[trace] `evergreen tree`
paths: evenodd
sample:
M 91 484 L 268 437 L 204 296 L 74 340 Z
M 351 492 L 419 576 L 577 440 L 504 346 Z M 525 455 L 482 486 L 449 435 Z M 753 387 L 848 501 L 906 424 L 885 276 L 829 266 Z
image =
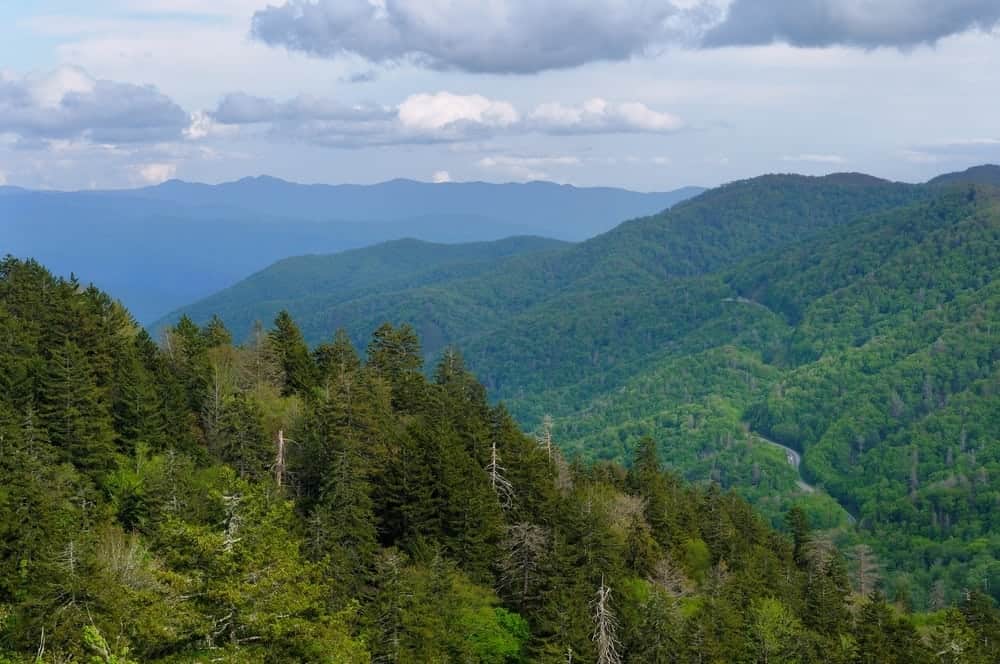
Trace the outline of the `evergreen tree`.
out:
M 810 540 L 810 527 L 807 515 L 801 507 L 795 506 L 787 514 L 785 520 L 786 525 L 792 534 L 793 540 L 793 558 L 800 567 L 807 565 L 807 552 Z
M 110 470 L 113 464 L 115 449 L 113 428 L 104 395 L 94 379 L 92 370 L 83 351 L 73 341 L 67 341 L 52 350 L 41 386 L 39 415 L 51 442 L 79 467 L 93 473 L 101 473 Z
M 278 362 L 284 373 L 283 394 L 307 393 L 315 384 L 316 369 L 300 330 L 287 311 L 281 311 L 274 320 L 274 327 L 268 335 Z
M 367 367 L 391 386 L 393 407 L 404 412 L 412 412 L 417 409 L 423 397 L 423 381 L 420 372 L 423 366 L 423 360 L 419 340 L 412 327 L 405 325 L 395 328 L 387 322 L 376 330 L 368 347 Z
M 218 315 L 213 315 L 209 322 L 205 324 L 201 331 L 204 346 L 208 349 L 231 345 L 233 342 L 232 336 L 222 320 Z
M 274 461 L 275 444 L 271 441 L 264 427 L 262 416 L 259 406 L 249 397 L 243 394 L 237 394 L 224 405 L 221 416 L 217 453 L 221 459 L 233 466 L 241 479 L 261 479 L 270 475 L 269 471 Z
M 326 381 L 334 380 L 345 374 L 356 372 L 360 367 L 360 359 L 346 331 L 341 328 L 336 331 L 333 342 L 319 345 L 312 354 L 320 376 Z

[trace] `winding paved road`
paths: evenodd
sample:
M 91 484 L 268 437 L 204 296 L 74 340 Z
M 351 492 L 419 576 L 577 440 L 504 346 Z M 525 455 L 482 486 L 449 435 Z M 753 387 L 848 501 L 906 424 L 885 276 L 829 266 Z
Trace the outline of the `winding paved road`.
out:
M 795 469 L 799 476 L 797 482 L 797 486 L 805 492 L 810 494 L 818 492 L 818 488 L 810 484 L 805 481 L 801 473 L 801 454 L 795 450 L 786 446 L 766 438 L 755 432 L 751 434 L 762 442 L 777 448 L 783 451 L 789 464 Z M 853 525 L 857 522 L 856 518 L 845 508 L 841 506 L 847 514 L 849 522 Z

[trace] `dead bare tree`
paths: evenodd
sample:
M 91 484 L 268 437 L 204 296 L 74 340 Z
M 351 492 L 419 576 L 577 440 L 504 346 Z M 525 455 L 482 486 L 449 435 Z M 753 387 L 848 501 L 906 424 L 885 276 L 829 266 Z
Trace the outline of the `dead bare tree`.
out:
M 284 436 L 283 430 L 279 429 L 277 437 L 277 444 L 276 457 L 274 467 L 276 485 L 279 489 L 283 488 L 286 470 L 286 440 Z
M 861 544 L 854 547 L 850 553 L 855 566 L 856 582 L 859 594 L 866 597 L 873 592 L 880 579 L 880 566 L 877 558 L 871 547 L 865 544 Z
M 611 599 L 611 589 L 607 587 L 603 577 L 593 605 L 593 620 L 595 627 L 592 637 L 597 649 L 597 664 L 621 664 L 622 660 L 619 650 L 620 644 L 616 636 L 617 622 L 610 605 Z
M 513 505 L 514 496 L 513 484 L 505 478 L 506 469 L 501 465 L 497 449 L 496 440 L 493 440 L 491 447 L 491 453 L 490 462 L 485 469 L 488 474 L 491 487 L 497 497 L 500 504 L 503 509 L 508 509 Z
M 549 533 L 544 527 L 528 523 L 521 523 L 509 527 L 502 545 L 504 554 L 500 561 L 501 584 L 522 608 L 535 597 L 535 585 L 540 576 L 540 570 L 548 549 Z
M 657 561 L 652 570 L 649 581 L 664 591 L 676 602 L 690 594 L 693 590 L 694 585 L 692 581 L 688 579 L 680 567 L 670 557 L 665 557 Z
M 542 423 L 542 427 L 538 437 L 539 443 L 542 448 L 546 450 L 548 458 L 551 461 L 553 457 L 553 443 L 552 432 L 553 420 L 551 416 L 547 414 L 543 417 Z
M 566 496 L 572 492 L 573 488 L 573 477 L 571 468 L 560 450 L 557 448 L 553 450 L 553 457 L 555 468 L 555 475 L 554 482 L 556 489 L 561 495 Z

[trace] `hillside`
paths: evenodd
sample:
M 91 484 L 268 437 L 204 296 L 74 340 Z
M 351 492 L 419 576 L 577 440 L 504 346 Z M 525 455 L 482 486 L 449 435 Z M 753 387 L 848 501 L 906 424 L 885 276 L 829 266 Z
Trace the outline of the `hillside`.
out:
M 928 184 L 935 185 L 972 184 L 977 185 L 996 186 L 1000 186 L 1000 165 L 987 164 L 969 168 L 966 171 L 941 175 L 931 180 Z
M 0 200 L 0 254 L 39 259 L 58 271 L 86 273 L 89 280 L 117 294 L 143 322 L 152 322 L 178 307 L 221 290 L 283 258 L 296 255 L 331 253 L 409 237 L 436 242 L 461 243 L 498 240 L 510 236 L 530 235 L 580 241 L 610 228 L 620 220 L 655 213 L 702 190 L 692 188 L 666 193 L 640 193 L 608 188 L 578 188 L 541 182 L 522 184 L 455 183 L 439 185 L 399 180 L 371 186 L 300 185 L 269 178 L 252 178 L 214 186 L 171 181 L 155 187 L 123 191 L 51 192 L 5 188 Z
M 354 298 L 323 310 L 285 298 L 310 343 L 319 343 L 339 327 L 347 327 L 359 343 L 366 330 L 387 320 L 411 323 L 425 339 L 440 339 L 425 346 L 430 355 L 440 351 L 444 344 L 493 331 L 496 324 L 531 326 L 531 313 L 556 319 L 556 307 L 573 310 L 567 322 L 590 313 L 580 306 L 576 296 L 585 296 L 593 304 L 614 300 L 625 291 L 636 297 L 645 297 L 668 280 L 704 274 L 748 256 L 812 235 L 854 216 L 915 200 L 927 194 L 917 187 L 880 181 L 842 184 L 832 179 L 791 176 L 771 176 L 721 187 L 682 204 L 665 214 L 630 221 L 596 238 L 559 251 L 513 259 L 472 278 L 461 277 L 427 286 L 410 287 Z M 507 376 L 491 371 L 484 376 L 492 388 L 501 390 Z M 239 314 L 243 320 L 266 319 L 266 311 L 250 309 Z M 533 358 L 518 371 L 546 379 L 535 371 Z M 229 304 L 224 297 L 215 303 L 229 310 Z M 197 320 L 204 322 L 211 314 L 206 311 Z M 532 341 L 562 344 L 549 338 Z M 315 287 L 314 295 L 324 295 L 322 287 Z M 558 350 L 547 346 L 540 353 Z M 519 353 L 537 352 L 526 348 Z
M 852 563 L 871 554 L 863 546 L 841 552 L 813 529 L 800 509 L 787 512 L 788 536 L 775 532 L 733 493 L 686 484 L 662 468 L 654 440 L 638 444 L 628 470 L 613 463 L 584 468 L 518 430 L 503 406 L 494 406 L 455 353 L 441 359 L 430 381 L 423 373 L 419 341 L 410 327 L 381 326 L 361 358 L 344 336 L 310 354 L 294 322 L 286 316 L 244 346 L 234 346 L 218 320 L 202 328 L 182 320 L 158 347 L 107 294 L 53 276 L 35 262 L 0 261 L 0 418 L 0 533 L 0 660 L 7 662 L 322 662 L 332 664 L 447 662 L 502 664 L 598 661 L 602 643 L 612 643 L 623 660 L 645 664 L 789 660 L 806 664 L 932 664 L 958 644 L 964 663 L 988 664 L 1000 639 L 1000 614 L 985 595 L 974 590 L 953 606 L 919 616 L 874 590 L 872 569 Z
M 343 326 L 359 341 L 362 329 L 388 321 L 414 323 L 432 355 L 455 342 L 495 397 L 503 399 L 522 423 L 536 429 L 546 413 L 554 417 L 554 436 L 565 449 L 591 459 L 627 459 L 641 436 L 652 435 L 664 445 L 666 461 L 690 481 L 714 480 L 740 491 L 776 522 L 792 503 L 804 506 L 815 522 L 840 528 L 845 541 L 869 541 L 895 572 L 886 585 L 925 607 L 966 587 L 1000 588 L 1000 542 L 989 506 L 998 498 L 992 392 L 996 380 L 995 281 L 998 259 L 996 196 L 991 190 L 893 184 L 853 174 L 818 178 L 768 176 L 716 189 L 658 216 L 629 222 L 588 242 L 542 254 L 508 259 L 501 268 L 468 278 L 363 295 L 322 310 L 289 301 L 311 342 L 327 338 Z M 776 443 L 802 451 L 802 478 Z
M 492 242 L 459 244 L 437 244 L 414 240 L 399 240 L 331 255 L 302 256 L 283 260 L 229 288 L 184 309 L 182 313 L 198 320 L 207 320 L 218 314 L 232 329 L 249 332 L 256 320 L 272 320 L 283 308 L 300 317 L 318 311 L 328 311 L 341 304 L 369 296 L 383 297 L 386 293 L 461 279 L 467 279 L 496 268 L 497 263 L 516 256 L 556 250 L 568 246 L 565 242 L 533 237 L 516 237 Z M 175 313 L 149 326 L 156 331 L 176 322 L 182 314 Z

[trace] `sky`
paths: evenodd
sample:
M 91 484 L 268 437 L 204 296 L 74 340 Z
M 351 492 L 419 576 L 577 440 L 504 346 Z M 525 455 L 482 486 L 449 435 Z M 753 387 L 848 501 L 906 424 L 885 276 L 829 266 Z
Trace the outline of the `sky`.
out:
M 770 172 L 824 173 L 855 170 L 895 180 L 923 181 L 934 175 L 1000 159 L 1000 3 L 996 0 L 88 0 L 7 0 L 0 4 L 0 184 L 57 190 L 149 186 L 173 178 L 214 183 L 265 174 L 299 182 L 372 183 L 401 177 L 427 181 L 521 181 L 543 179 L 583 186 L 618 186 L 647 191 L 713 185 Z

